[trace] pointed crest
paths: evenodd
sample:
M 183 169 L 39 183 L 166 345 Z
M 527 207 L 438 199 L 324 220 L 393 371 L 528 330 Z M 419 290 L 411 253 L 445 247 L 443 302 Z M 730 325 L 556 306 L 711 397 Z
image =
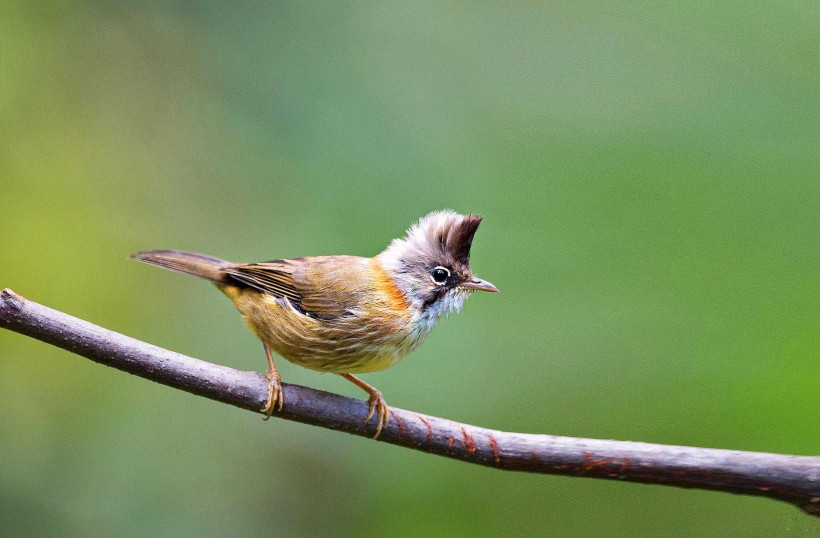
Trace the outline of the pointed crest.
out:
M 466 265 L 469 264 L 469 259 L 471 246 L 474 235 L 482 219 L 479 215 L 471 214 L 458 219 L 454 219 L 450 227 L 446 231 L 446 237 L 444 240 L 443 249 L 450 252 L 455 260 Z
M 396 239 L 390 244 L 385 253 L 392 260 L 408 262 L 427 258 L 444 263 L 458 264 L 468 267 L 471 246 L 474 235 L 483 217 L 475 214 L 461 215 L 450 210 L 443 210 L 429 213 L 410 228 L 404 238 Z

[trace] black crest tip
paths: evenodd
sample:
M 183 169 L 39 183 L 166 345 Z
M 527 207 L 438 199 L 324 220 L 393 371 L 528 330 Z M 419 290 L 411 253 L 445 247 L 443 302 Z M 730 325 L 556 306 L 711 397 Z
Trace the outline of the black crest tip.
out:
M 454 222 L 447 235 L 446 242 L 448 248 L 456 260 L 466 264 L 469 263 L 470 250 L 474 235 L 483 217 L 476 214 L 469 214 Z

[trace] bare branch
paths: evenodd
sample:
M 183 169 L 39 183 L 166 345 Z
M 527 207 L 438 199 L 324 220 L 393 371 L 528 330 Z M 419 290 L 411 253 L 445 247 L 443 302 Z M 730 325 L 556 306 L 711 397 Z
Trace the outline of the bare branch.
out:
M 820 516 L 820 457 L 786 455 L 641 443 L 504 432 L 482 428 L 391 407 L 391 422 L 381 433 L 380 441 L 499 469 L 599 478 L 712 490 L 767 497 L 792 503 L 811 515 Z M 0 326 L 46 342 L 106 365 L 201 396 L 256 412 L 261 409 L 267 396 L 267 380 L 259 373 L 241 371 L 195 359 L 127 337 L 25 299 L 7 289 L 0 292 Z M 373 435 L 376 424 L 362 422 L 369 408 L 365 402 L 300 386 L 284 384 L 285 406 L 277 417 L 369 437 Z

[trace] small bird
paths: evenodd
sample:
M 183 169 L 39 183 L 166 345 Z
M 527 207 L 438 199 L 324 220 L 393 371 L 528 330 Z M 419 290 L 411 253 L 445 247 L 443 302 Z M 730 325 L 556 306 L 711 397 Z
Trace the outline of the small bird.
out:
M 249 327 L 263 343 L 269 369 L 265 375 L 269 381 L 267 404 L 260 410 L 269 417 L 275 409 L 281 410 L 284 402 L 280 376 L 274 364 L 271 350 L 293 363 L 313 370 L 339 374 L 368 393 L 369 410 L 365 422 L 377 414 L 376 439 L 389 420 L 389 411 L 381 392 L 352 374 L 380 371 L 393 366 L 419 346 L 443 314 L 460 310 L 466 297 L 476 290 L 498 292 L 494 285 L 473 275 L 470 266 L 470 244 L 483 217 L 474 214 L 464 215 L 445 210 L 430 213 L 411 226 L 405 237 L 393 240 L 383 252 L 372 258 L 342 255 L 294 258 L 246 264 L 231 262 L 197 253 L 169 250 L 158 250 L 135 253 L 130 258 L 149 264 L 210 280 L 233 302 Z

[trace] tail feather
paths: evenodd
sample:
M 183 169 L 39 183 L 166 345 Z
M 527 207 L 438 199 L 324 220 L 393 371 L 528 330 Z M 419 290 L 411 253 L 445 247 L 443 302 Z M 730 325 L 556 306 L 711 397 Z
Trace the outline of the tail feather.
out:
M 195 276 L 206 279 L 218 284 L 225 284 L 230 281 L 225 269 L 235 265 L 228 261 L 197 253 L 171 250 L 155 250 L 135 253 L 130 258 L 139 261 L 181 273 Z

